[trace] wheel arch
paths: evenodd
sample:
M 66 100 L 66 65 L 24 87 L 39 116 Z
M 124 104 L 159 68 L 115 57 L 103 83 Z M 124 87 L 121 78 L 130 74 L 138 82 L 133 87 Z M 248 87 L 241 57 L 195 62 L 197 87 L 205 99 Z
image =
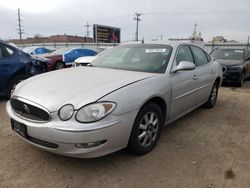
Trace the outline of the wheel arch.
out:
M 66 67 L 66 65 L 64 61 L 62 60 L 56 60 L 53 66 L 53 70 L 57 70 L 56 69 L 57 62 L 58 64 L 59 62 L 63 63 L 64 67 Z
M 163 121 L 164 123 L 166 119 L 167 109 L 167 105 L 164 99 L 158 96 L 154 96 L 156 97 L 153 97 L 149 99 L 144 103 L 140 109 L 141 109 L 146 105 L 150 103 L 153 103 L 157 105 L 161 110 L 163 117 Z

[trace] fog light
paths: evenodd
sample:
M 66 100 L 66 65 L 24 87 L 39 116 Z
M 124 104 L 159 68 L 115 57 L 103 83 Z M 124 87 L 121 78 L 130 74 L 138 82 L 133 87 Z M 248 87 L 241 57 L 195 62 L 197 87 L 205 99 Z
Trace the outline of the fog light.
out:
M 75 144 L 75 147 L 79 149 L 88 148 L 95 147 L 105 143 L 107 140 L 101 140 L 103 141 L 98 141 L 85 143 L 81 143 Z

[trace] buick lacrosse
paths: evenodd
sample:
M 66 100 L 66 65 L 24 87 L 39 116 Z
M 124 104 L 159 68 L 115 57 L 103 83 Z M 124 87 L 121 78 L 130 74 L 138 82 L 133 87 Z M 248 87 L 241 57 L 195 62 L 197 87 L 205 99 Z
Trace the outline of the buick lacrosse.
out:
M 218 90 L 222 80 L 222 69 L 220 65 L 211 59 L 205 51 L 196 45 L 182 42 L 175 42 L 164 44 L 126 44 L 113 48 L 102 54 L 89 66 L 61 70 L 36 76 L 19 83 L 13 92 L 10 100 L 7 104 L 7 111 L 10 117 L 12 129 L 25 141 L 44 150 L 63 155 L 84 158 L 96 157 L 108 154 L 127 147 L 133 153 L 139 155 L 145 154 L 152 150 L 159 139 L 162 127 L 202 105 L 212 108 L 216 102 Z

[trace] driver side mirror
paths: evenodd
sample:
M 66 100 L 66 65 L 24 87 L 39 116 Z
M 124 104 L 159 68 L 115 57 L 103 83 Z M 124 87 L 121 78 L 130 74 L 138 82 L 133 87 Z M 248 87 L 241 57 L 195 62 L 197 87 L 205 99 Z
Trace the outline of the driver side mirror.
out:
M 187 61 L 181 61 L 173 71 L 174 72 L 176 72 L 184 70 L 191 70 L 195 69 L 195 64 L 191 62 Z

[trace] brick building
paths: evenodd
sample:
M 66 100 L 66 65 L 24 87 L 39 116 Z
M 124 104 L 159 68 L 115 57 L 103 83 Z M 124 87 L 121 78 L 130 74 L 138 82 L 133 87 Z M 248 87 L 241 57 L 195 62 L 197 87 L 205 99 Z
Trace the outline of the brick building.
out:
M 28 44 L 45 43 L 57 43 L 61 42 L 66 43 L 74 42 L 89 43 L 93 43 L 93 38 L 87 37 L 85 37 L 69 35 L 63 34 L 65 35 L 52 35 L 48 37 L 37 36 L 31 37 L 24 39 L 23 38 L 21 42 L 19 39 L 13 39 L 8 41 L 15 44 Z

